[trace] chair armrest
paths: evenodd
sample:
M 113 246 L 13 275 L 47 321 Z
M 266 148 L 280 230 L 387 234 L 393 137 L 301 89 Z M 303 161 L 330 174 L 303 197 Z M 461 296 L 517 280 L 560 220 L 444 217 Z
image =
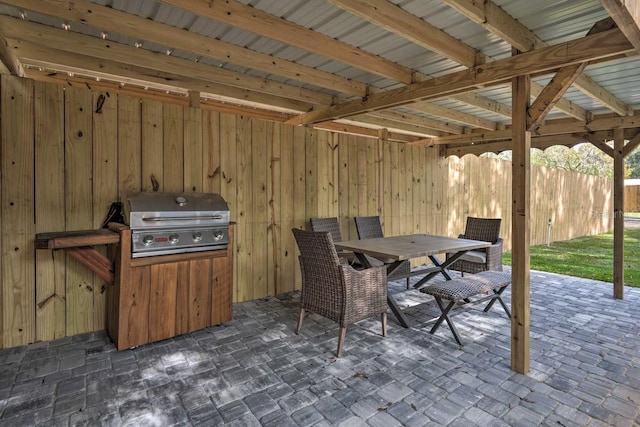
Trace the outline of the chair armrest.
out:
M 466 238 L 465 234 L 459 234 L 458 237 L 460 239 L 466 239 Z
M 363 295 L 368 295 L 373 293 L 378 294 L 383 293 L 386 301 L 387 287 L 387 281 L 386 266 L 378 266 L 369 268 L 362 270 L 357 270 L 349 265 L 341 265 L 342 272 L 346 285 L 346 292 L 352 296 Z
M 486 249 L 487 268 L 490 270 L 502 270 L 503 241 L 501 237 L 496 242 Z

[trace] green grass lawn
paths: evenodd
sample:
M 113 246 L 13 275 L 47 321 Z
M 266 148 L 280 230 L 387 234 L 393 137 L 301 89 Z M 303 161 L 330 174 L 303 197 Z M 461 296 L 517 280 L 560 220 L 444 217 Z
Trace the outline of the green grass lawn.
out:
M 640 212 L 626 212 L 625 211 L 624 216 L 628 218 L 633 218 L 635 219 L 640 218 Z
M 613 281 L 613 232 L 600 235 L 582 237 L 568 241 L 554 242 L 548 247 L 544 245 L 531 247 L 530 254 L 531 269 L 611 282 Z M 635 287 L 640 287 L 640 229 L 625 229 L 624 270 L 625 284 Z M 504 253 L 503 260 L 504 265 L 511 265 L 511 253 Z

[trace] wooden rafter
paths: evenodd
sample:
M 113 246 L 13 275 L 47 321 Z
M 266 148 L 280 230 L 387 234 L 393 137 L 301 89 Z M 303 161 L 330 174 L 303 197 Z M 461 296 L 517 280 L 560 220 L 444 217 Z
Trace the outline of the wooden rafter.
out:
M 391 110 L 384 111 L 376 111 L 369 114 L 370 116 L 382 118 L 419 126 L 433 129 L 450 134 L 460 134 L 464 131 L 463 127 L 458 125 L 445 123 L 432 119 L 413 115 Z
M 590 133 L 583 133 L 581 134 L 576 134 L 575 136 L 580 138 L 590 143 L 602 151 L 609 156 L 613 158 L 614 156 L 614 149 L 605 142 L 605 141 Z
M 462 102 L 475 107 L 480 108 L 507 118 L 511 120 L 512 114 L 512 110 L 510 106 L 473 92 L 459 94 L 450 96 L 449 98 Z
M 426 22 L 418 17 L 407 12 L 400 7 L 386 0 L 327 0 L 332 4 L 375 24 L 412 42 L 427 49 L 442 55 L 468 67 L 476 66 L 477 53 L 475 49 Z
M 610 0 L 600 0 L 601 4 L 613 19 L 639 53 L 640 53 L 640 5 L 638 1 Z
M 380 133 L 380 129 L 368 128 L 346 123 L 334 122 L 325 122 L 321 123 L 318 123 L 313 126 L 314 128 L 326 130 L 339 133 L 349 134 L 363 136 L 377 139 Z M 388 140 L 396 142 L 411 143 L 424 140 L 424 138 L 395 132 L 386 132 Z
M 580 64 L 576 64 L 561 68 L 554 76 L 547 86 L 541 92 L 537 97 L 534 103 L 529 107 L 527 121 L 528 130 L 533 130 L 540 125 L 548 113 L 562 97 L 575 80 L 583 71 L 586 66 L 586 62 Z
M 413 70 L 329 37 L 260 10 L 243 4 L 235 0 L 160 0 L 160 2 L 186 10 L 192 13 L 231 25 L 235 27 L 291 45 L 357 68 L 362 68 L 371 73 L 408 84 L 413 81 Z
M 17 58 L 14 53 L 9 47 L 5 38 L 0 35 L 0 74 L 12 74 L 17 76 L 24 77 L 24 72 L 22 66 Z
M 616 29 L 525 53 L 516 57 L 507 58 L 462 71 L 377 94 L 373 94 L 364 99 L 345 103 L 303 114 L 287 121 L 291 124 L 306 124 L 329 120 L 410 103 L 419 100 L 427 100 L 470 90 L 478 86 L 488 86 L 502 83 L 518 75 L 527 75 L 549 71 L 569 65 L 590 61 L 597 58 L 604 58 L 633 51 L 633 48 L 620 31 Z
M 586 121 L 590 120 L 590 114 L 588 111 L 574 103 L 565 99 L 561 98 L 556 103 L 555 107 L 559 110 L 570 116 L 582 121 Z M 533 97 L 537 97 L 543 92 L 544 87 L 534 82 L 531 82 L 531 94 Z
M 54 73 L 27 68 L 25 71 L 25 77 L 38 81 L 48 82 L 70 86 L 75 86 L 99 90 L 104 90 L 114 93 L 122 93 L 131 96 L 136 96 L 184 106 L 189 106 L 189 98 L 175 93 L 167 93 L 160 91 L 125 85 L 117 82 L 101 80 L 97 81 L 93 78 L 89 78 L 77 75 L 69 76 L 68 74 Z M 200 99 L 200 107 L 203 109 L 209 109 L 230 114 L 241 115 L 270 121 L 281 122 L 285 121 L 290 115 L 268 109 L 252 107 L 236 104 L 229 102 L 220 102 L 215 100 L 205 99 Z
M 408 105 L 407 108 L 413 110 L 456 121 L 456 122 L 463 123 L 475 127 L 490 130 L 494 130 L 498 128 L 498 123 L 469 114 L 462 112 L 446 108 L 430 102 L 422 102 Z
M 444 135 L 445 133 L 439 130 L 427 127 L 423 124 L 408 123 L 407 121 L 402 121 L 395 119 L 395 115 L 391 117 L 393 118 L 376 116 L 372 115 L 365 114 L 352 117 L 348 119 L 357 123 L 361 123 L 390 129 L 406 131 L 424 137 L 434 137 Z
M 60 2 L 56 0 L 43 0 L 35 2 L 28 0 L 10 0 L 4 3 L 28 10 L 59 18 L 72 24 L 72 28 L 75 23 L 89 25 L 107 32 L 122 34 L 136 39 L 190 52 L 203 57 L 234 64 L 299 81 L 357 96 L 364 96 L 369 92 L 366 84 L 276 57 L 258 52 L 155 21 L 82 0 L 65 3 L 65 7 L 60 7 Z
M 630 139 L 623 149 L 623 157 L 626 157 L 634 150 L 640 145 L 640 132 L 638 132 L 634 137 Z
M 27 57 L 28 53 L 21 53 L 22 49 L 26 50 L 27 43 L 20 43 L 23 41 L 45 47 L 54 46 L 61 51 L 81 54 L 94 59 L 89 62 L 86 67 L 97 66 L 103 57 L 113 61 L 163 72 L 169 72 L 174 74 L 251 90 L 320 105 L 330 105 L 333 101 L 333 97 L 310 90 L 206 65 L 167 55 L 95 38 L 11 18 L 1 17 L 0 22 L 6 38 L 17 41 L 12 47 L 17 57 Z M 65 63 L 66 57 L 57 58 L 59 63 Z
M 490 0 L 480 2 L 472 0 L 441 0 L 459 12 L 501 38 L 522 52 L 526 52 L 548 46 L 540 39 L 530 30 Z M 575 86 L 584 93 L 620 115 L 627 115 L 631 113 L 630 109 L 625 103 L 584 74 L 576 79 Z
M 595 116 L 591 121 L 587 123 L 578 121 L 571 119 L 562 119 L 550 120 L 541 125 L 536 131 L 533 136 L 563 135 L 572 134 L 578 134 L 602 131 L 609 131 L 613 129 L 620 128 L 624 129 L 640 127 L 640 114 L 637 113 L 633 116 L 622 117 L 611 114 L 607 114 Z M 433 145 L 466 144 L 475 144 L 490 141 L 500 141 L 510 139 L 511 135 L 510 126 L 507 129 L 494 131 L 476 131 L 460 135 L 453 135 L 435 138 L 432 142 Z

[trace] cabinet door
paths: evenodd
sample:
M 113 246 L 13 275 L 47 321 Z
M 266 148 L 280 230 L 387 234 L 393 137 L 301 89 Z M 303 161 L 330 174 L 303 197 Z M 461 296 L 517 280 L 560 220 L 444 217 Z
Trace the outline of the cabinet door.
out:
M 232 320 L 232 257 L 228 255 L 227 257 L 214 258 L 213 263 L 213 277 L 212 302 L 211 325 L 216 325 Z
M 180 268 L 180 264 L 187 264 L 183 262 L 178 263 L 170 263 L 151 265 L 151 292 L 149 306 L 149 337 L 151 342 L 160 340 L 172 337 L 176 335 L 176 312 L 177 294 L 180 270 L 184 271 L 184 267 Z
M 212 308 L 211 303 L 212 281 L 213 283 L 213 261 L 209 258 L 207 259 L 194 260 L 189 262 L 188 298 L 188 306 L 185 308 L 188 313 L 188 327 L 189 331 L 194 331 L 210 326 L 210 321 Z

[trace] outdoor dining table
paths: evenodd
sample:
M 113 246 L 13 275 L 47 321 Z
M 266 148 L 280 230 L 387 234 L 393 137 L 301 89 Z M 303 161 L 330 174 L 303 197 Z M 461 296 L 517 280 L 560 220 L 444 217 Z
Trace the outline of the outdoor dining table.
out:
M 442 274 L 446 280 L 452 280 L 446 269 L 467 251 L 489 247 L 489 242 L 424 234 L 414 234 L 368 239 L 344 241 L 334 243 L 337 249 L 352 251 L 363 266 L 367 268 L 372 266 L 369 256 L 375 258 L 383 262 L 387 267 L 387 275 L 391 274 L 404 260 L 426 256 L 431 260 L 433 266 L 411 272 L 408 276 L 423 276 L 413 287 L 417 289 L 421 287 L 429 280 L 438 274 Z M 387 299 L 389 307 L 403 327 L 410 327 L 409 323 L 392 294 L 388 292 Z M 454 253 L 443 261 L 436 256 L 443 253 Z

